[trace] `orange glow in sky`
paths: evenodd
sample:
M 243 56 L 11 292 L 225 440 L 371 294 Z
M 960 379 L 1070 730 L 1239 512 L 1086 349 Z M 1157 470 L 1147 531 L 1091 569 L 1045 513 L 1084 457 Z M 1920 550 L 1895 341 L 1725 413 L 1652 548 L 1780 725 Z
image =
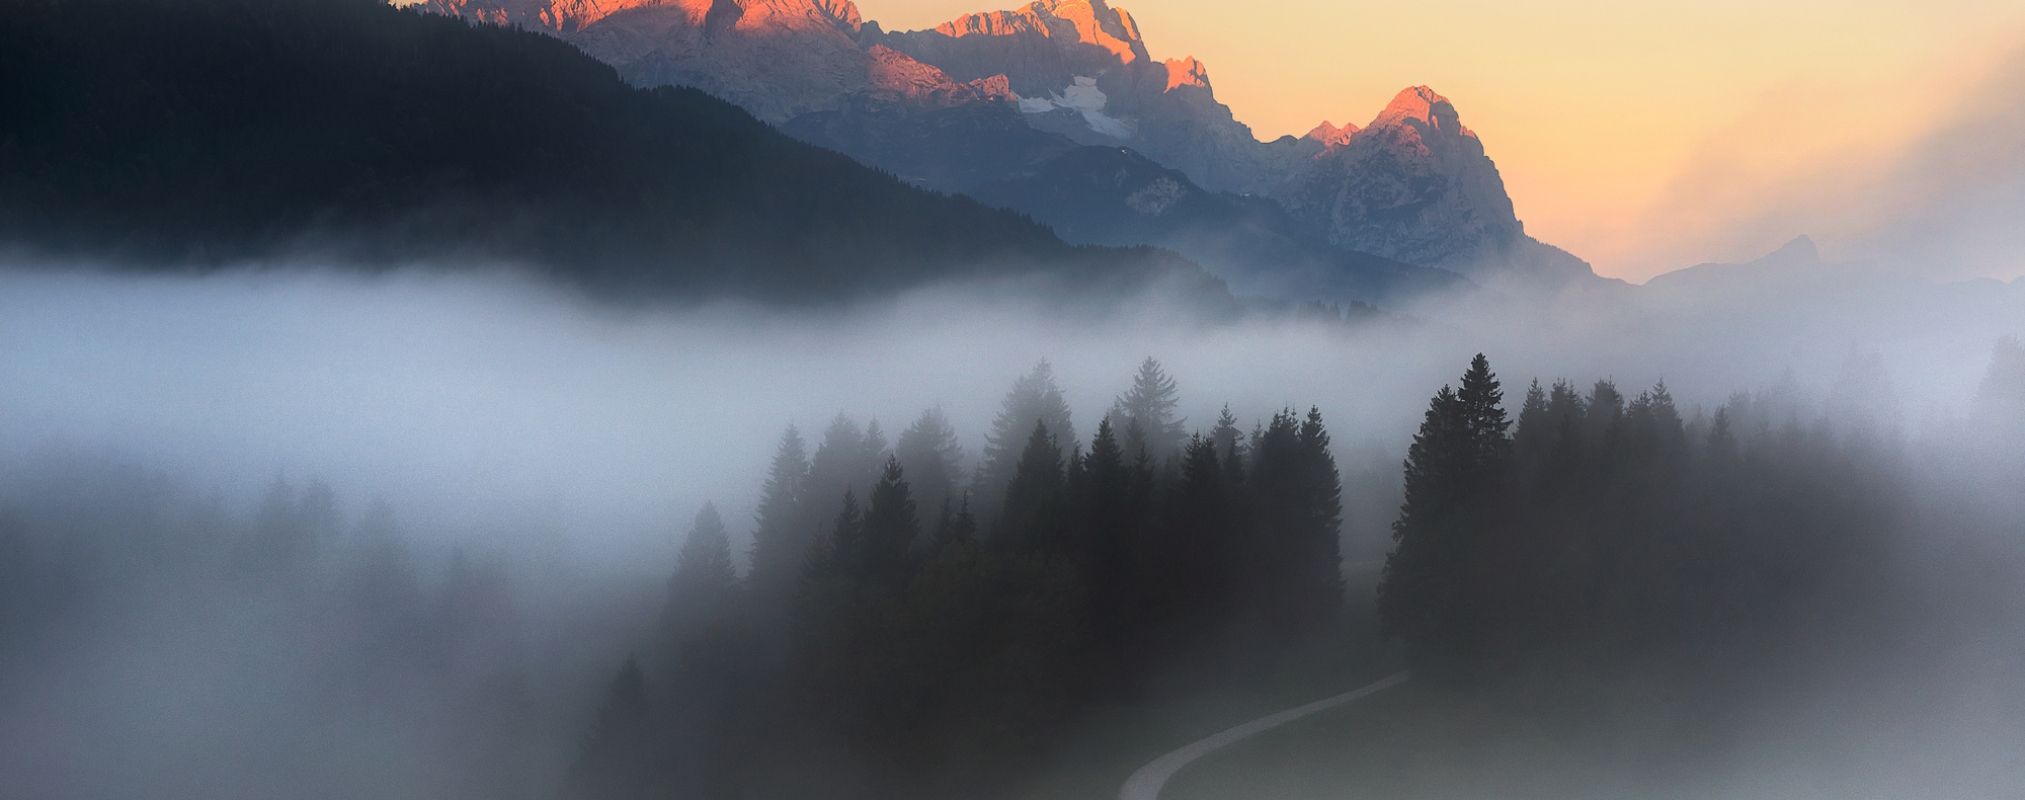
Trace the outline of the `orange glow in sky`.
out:
M 1618 0 L 1354 2 L 1335 0 L 1117 0 L 1137 21 L 1154 59 L 1196 57 L 1204 63 L 1218 96 L 1263 139 L 1306 132 L 1321 120 L 1364 125 L 1400 88 L 1426 83 L 1450 98 L 1496 160 L 1528 232 L 1592 261 L 1600 273 L 1635 280 L 1703 261 L 1747 261 L 1799 233 L 1813 234 L 1833 258 L 1839 239 L 1853 235 L 1863 209 L 1837 208 L 1890 165 L 1899 148 L 1943 121 L 1990 69 L 2025 45 L 2025 4 L 2012 0 Z M 893 31 L 931 27 L 964 13 L 1014 7 L 989 0 L 858 0 L 862 15 Z

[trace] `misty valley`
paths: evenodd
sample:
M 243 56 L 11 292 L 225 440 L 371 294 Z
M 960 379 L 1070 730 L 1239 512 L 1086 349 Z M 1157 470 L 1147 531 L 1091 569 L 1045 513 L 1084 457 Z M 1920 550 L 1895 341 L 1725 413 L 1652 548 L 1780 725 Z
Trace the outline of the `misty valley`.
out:
M 1263 142 L 1218 99 L 1202 61 L 1154 58 L 1135 17 L 1100 0 L 1043 0 L 919 30 L 886 29 L 845 0 L 9 0 L 0 16 L 0 798 L 1190 798 L 1999 798 L 2025 795 L 2025 280 L 1997 242 L 2017 235 L 2025 164 L 1990 165 L 1984 216 L 1918 199 L 1865 238 L 1800 236 L 1742 263 L 1701 263 L 1630 284 L 1527 232 L 1480 135 L 1430 86 L 1403 89 L 1371 120 Z

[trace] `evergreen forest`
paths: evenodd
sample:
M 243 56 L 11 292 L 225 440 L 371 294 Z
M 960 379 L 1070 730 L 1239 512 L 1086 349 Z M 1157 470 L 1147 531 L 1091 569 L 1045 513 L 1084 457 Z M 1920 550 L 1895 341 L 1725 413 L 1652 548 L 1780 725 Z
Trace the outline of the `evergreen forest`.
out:
M 482 552 L 423 559 L 384 504 L 347 525 L 328 485 L 278 480 L 250 519 L 144 471 L 72 464 L 42 482 L 19 481 L 0 531 L 0 676 L 21 673 L 70 646 L 62 633 L 80 624 L 127 625 L 151 612 L 294 631 L 262 649 L 276 671 L 298 647 L 321 688 L 305 715 L 344 719 L 344 706 L 400 702 L 399 719 L 458 730 L 472 784 L 500 794 L 597 798 L 1016 797 L 1021 776 L 1052 760 L 1090 718 L 1212 685 L 1263 681 L 1332 640 L 1377 669 L 1407 668 L 1430 690 L 1517 704 L 1531 713 L 1593 720 L 1627 713 L 1664 722 L 1669 742 L 1719 750 L 1746 713 L 1826 682 L 1844 686 L 1958 664 L 1972 652 L 2003 670 L 2025 670 L 2017 650 L 1990 646 L 2019 617 L 2016 497 L 1981 489 L 2025 479 L 2025 347 L 1999 342 L 1973 411 L 1940 447 L 1914 442 L 1867 406 L 1864 359 L 1826 403 L 1810 404 L 1786 386 L 1735 395 L 1714 409 L 1681 409 L 1664 383 L 1632 392 L 1605 381 L 1505 384 L 1481 354 L 1431 397 L 1400 472 L 1401 498 L 1382 571 L 1365 580 L 1344 567 L 1345 482 L 1320 408 L 1285 408 L 1260 419 L 1183 420 L 1179 381 L 1149 357 L 1100 419 L 1076 421 L 1047 361 L 1015 380 L 975 455 L 940 408 L 924 411 L 896 433 L 840 414 L 817 431 L 788 426 L 775 443 L 753 520 L 727 519 L 707 503 L 676 536 L 680 552 L 652 590 L 603 598 L 547 594 Z M 572 743 L 545 761 L 526 737 L 545 726 L 569 729 Z M 558 675 L 591 673 L 603 679 L 556 692 Z M 619 630 L 619 649 L 586 645 Z M 1338 686 L 1370 677 L 1343 670 Z

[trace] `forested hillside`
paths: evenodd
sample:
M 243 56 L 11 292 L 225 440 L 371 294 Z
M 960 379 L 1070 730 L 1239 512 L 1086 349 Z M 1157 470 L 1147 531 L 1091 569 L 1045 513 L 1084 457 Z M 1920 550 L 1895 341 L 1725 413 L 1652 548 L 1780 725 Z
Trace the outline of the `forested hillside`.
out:
M 630 89 L 607 67 L 555 38 L 393 8 L 373 0 L 23 0 L 0 15 L 0 243 L 17 250 L 142 269 L 191 268 L 305 257 L 383 268 L 415 262 L 524 264 L 611 293 L 728 294 L 799 300 L 871 293 L 952 277 L 1044 273 L 1077 288 L 1133 289 L 1156 277 L 1178 277 L 1195 296 L 1228 299 L 1220 284 L 1171 253 L 1070 247 L 1029 219 L 914 188 L 834 154 L 790 140 L 731 105 L 689 89 Z
M 1714 410 L 1679 409 L 1664 385 L 1629 395 L 1611 383 L 1530 385 L 1510 413 L 1501 383 L 1482 356 L 1431 401 L 1407 456 L 1393 548 L 1377 587 L 1342 570 L 1340 530 L 1348 495 L 1321 412 L 1286 409 L 1257 420 L 1182 421 L 1176 382 L 1150 358 L 1091 431 L 1079 429 L 1046 362 L 1014 382 L 976 455 L 941 411 L 926 410 L 895 435 L 839 415 L 817 436 L 789 427 L 778 440 L 750 522 L 701 508 L 657 581 L 558 579 L 554 564 L 416 544 L 383 504 L 348 524 L 329 486 L 276 481 L 255 513 L 242 517 L 151 472 L 56 460 L 8 474 L 0 519 L 0 707 L 74 737 L 96 716 L 167 690 L 195 705 L 149 712 L 148 726 L 200 717 L 221 732 L 191 742 L 241 796 L 267 796 L 304 785 L 364 792 L 389 763 L 446 781 L 457 797 L 1023 797 L 1021 780 L 1060 761 L 1095 717 L 1135 715 L 1177 694 L 1272 681 L 1260 667 L 1303 659 L 1303 645 L 1335 637 L 1369 669 L 1390 668 L 1394 652 L 1349 621 L 1371 608 L 1418 675 L 1422 696 L 1515 716 L 1625 770 L 1710 767 L 1754 742 L 1752 720 L 1856 715 L 1887 743 L 1967 707 L 2003 717 L 2025 660 L 2011 643 L 2025 607 L 2017 596 L 2016 483 L 2025 479 L 2025 347 L 2000 342 L 1969 417 L 1915 441 L 1894 428 L 1862 363 L 1820 404 L 1788 386 L 1735 396 Z M 165 752 L 143 727 L 93 743 L 127 755 Z M 322 733 L 240 748 L 224 737 L 293 733 L 302 718 L 322 720 Z M 131 645 L 109 659 L 69 631 L 88 629 Z M 185 788 L 201 774 L 156 764 L 147 773 Z M 1241 718 L 1163 733 L 1181 743 Z M 242 706 L 276 718 L 201 717 Z M 1332 667 L 1337 687 L 1369 676 Z
M 616 677 L 574 782 L 592 796 L 938 796 L 1014 779 L 1051 751 L 1092 706 L 1138 699 L 1160 672 L 1232 651 L 1272 653 L 1329 628 L 1342 600 L 1337 534 L 1342 512 L 1338 474 L 1320 412 L 1282 410 L 1247 434 L 1227 411 L 1208 431 L 1184 437 L 1174 381 L 1150 358 L 1086 443 L 1077 440 L 1047 363 L 1017 382 L 1005 401 L 973 478 L 963 478 L 956 434 L 937 411 L 923 413 L 889 448 L 882 432 L 841 417 L 828 426 L 812 455 L 797 429 L 783 434 L 762 495 L 749 575 L 736 576 L 724 524 L 710 507 L 699 513 L 672 578 L 662 636 Z

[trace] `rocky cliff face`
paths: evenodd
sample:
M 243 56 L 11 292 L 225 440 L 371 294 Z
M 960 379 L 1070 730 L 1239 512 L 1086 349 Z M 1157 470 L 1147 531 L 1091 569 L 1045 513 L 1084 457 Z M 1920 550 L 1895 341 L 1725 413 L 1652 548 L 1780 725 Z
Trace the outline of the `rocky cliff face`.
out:
M 941 69 L 959 81 L 1004 74 L 1009 78 L 1012 90 L 1025 97 L 1042 98 L 1065 91 L 1077 77 L 1095 78 L 1127 65 L 1144 64 L 1150 61 L 1135 23 L 1124 10 L 1111 8 L 1101 0 L 1038 0 L 1021 9 L 970 14 L 929 30 L 885 33 L 876 38 L 881 43 Z
M 1324 146 L 1275 195 L 1297 216 L 1325 226 L 1332 243 L 1414 264 L 1439 266 L 1470 274 L 1516 269 L 1529 275 L 1564 278 L 1588 273 L 1587 264 L 1526 236 L 1497 169 L 1476 134 L 1463 125 L 1452 103 L 1425 85 L 1402 90 L 1368 126 L 1337 128 L 1325 122 L 1307 137 Z
M 1281 197 L 1292 213 L 1327 224 L 1332 239 L 1342 245 L 1415 263 L 1440 263 L 1484 238 L 1508 239 L 1523 235 L 1498 172 L 1476 135 L 1461 124 L 1453 104 L 1424 85 L 1401 91 L 1368 127 L 1348 133 L 1323 129 L 1315 139 L 1326 145 Z
M 425 8 L 464 18 L 544 30 L 574 42 L 596 58 L 614 66 L 631 84 L 652 86 L 674 84 L 694 86 L 738 104 L 760 118 L 778 124 L 802 113 L 837 108 L 847 96 L 869 92 L 886 99 L 941 104 L 1010 98 L 1003 81 L 954 82 L 940 71 L 885 47 L 862 47 L 858 40 L 865 27 L 855 6 L 848 0 L 426 0 Z
M 1405 90 L 1368 126 L 1321 124 L 1307 135 L 1261 143 L 1214 95 L 1211 72 L 1196 58 L 1154 60 L 1130 14 L 1101 0 L 1036 0 L 1019 9 L 971 14 L 924 31 L 887 32 L 863 20 L 849 0 L 426 0 L 429 8 L 468 18 L 544 29 L 575 42 L 637 85 L 688 84 L 731 100 L 764 119 L 931 185 L 949 188 L 1061 154 L 1065 143 L 1129 148 L 1185 176 L 1202 190 L 1270 197 L 1339 247 L 1416 265 L 1438 266 L 1478 277 L 1505 273 L 1560 281 L 1592 275 L 1586 263 L 1526 236 L 1493 162 L 1449 102 L 1425 86 Z M 972 153 L 961 152 L 958 132 L 977 133 Z M 926 113 L 932 109 L 987 108 L 959 113 Z M 1014 131 L 1021 124 L 1055 140 Z
M 971 14 L 929 30 L 870 34 L 866 37 L 941 69 L 959 81 L 1004 73 L 1031 125 L 1089 145 L 1125 145 L 1186 174 L 1202 187 L 1217 191 L 1256 192 L 1320 148 L 1293 140 L 1264 145 L 1215 98 L 1207 66 L 1193 58 L 1156 61 L 1150 55 L 1130 14 L 1101 0 L 1037 0 L 1018 10 Z
M 1426 86 L 1405 90 L 1367 127 L 1323 123 L 1304 137 L 1261 142 L 1215 98 L 1208 68 L 1196 59 L 1152 60 L 1130 15 L 1099 0 L 1037 0 L 1018 10 L 969 15 L 931 30 L 867 35 L 959 79 L 1004 73 L 1031 125 L 1087 145 L 1126 146 L 1182 173 L 1203 189 L 1266 196 L 1284 203 L 1295 216 L 1321 228 L 1336 245 L 1412 264 L 1440 266 L 1476 276 L 1505 272 L 1557 281 L 1593 275 L 1585 262 L 1526 236 L 1495 167 L 1475 134 L 1462 126 L 1454 106 Z

